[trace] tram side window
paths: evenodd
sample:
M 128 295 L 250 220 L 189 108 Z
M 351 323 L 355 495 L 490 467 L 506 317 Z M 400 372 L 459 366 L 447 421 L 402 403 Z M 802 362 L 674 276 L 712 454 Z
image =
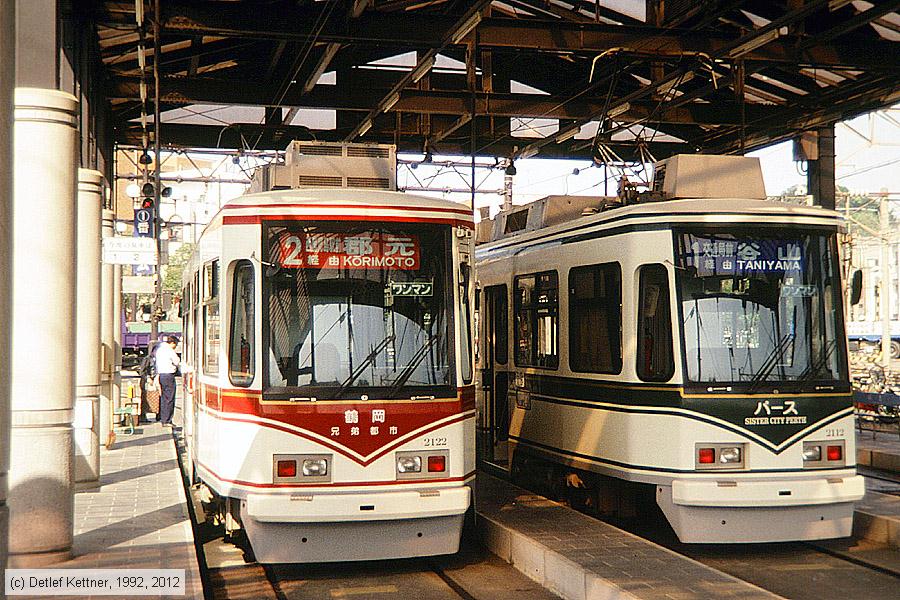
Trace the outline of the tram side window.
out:
M 193 342 L 190 325 L 191 325 L 192 307 L 191 303 L 192 297 L 191 285 L 190 283 L 182 289 L 182 301 L 180 305 L 180 309 L 182 320 L 182 358 L 190 365 L 189 357 L 191 356 L 190 352 Z
M 234 269 L 231 314 L 231 323 L 229 343 L 229 376 L 232 383 L 238 386 L 249 386 L 253 381 L 255 357 L 254 278 L 253 265 L 248 261 L 240 261 Z
M 639 378 L 645 381 L 667 381 L 674 373 L 674 366 L 668 274 L 666 268 L 660 264 L 643 265 L 639 270 L 639 302 L 637 334 L 638 338 L 637 371 Z
M 558 364 L 558 274 L 554 271 L 550 271 L 515 278 L 515 290 L 516 346 L 515 363 L 520 366 L 531 366 L 545 368 L 556 368 Z
M 497 364 L 506 365 L 508 361 L 508 348 L 509 344 L 508 333 L 508 310 L 507 285 L 495 286 L 498 292 L 495 296 L 494 315 L 495 322 L 494 357 Z
M 611 374 L 619 374 L 622 368 L 621 331 L 622 324 L 621 301 L 621 267 L 617 262 L 574 268 L 569 273 L 569 363 L 572 371 Z
M 218 374 L 219 368 L 218 362 L 220 337 L 219 300 L 218 287 L 218 260 L 204 265 L 204 300 L 203 315 L 204 337 L 204 358 L 203 367 L 204 373 L 212 375 Z

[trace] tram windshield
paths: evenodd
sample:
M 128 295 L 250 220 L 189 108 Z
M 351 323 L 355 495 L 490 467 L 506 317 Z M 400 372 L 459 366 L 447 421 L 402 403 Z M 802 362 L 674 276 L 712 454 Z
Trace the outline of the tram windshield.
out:
M 805 383 L 841 382 L 847 379 L 844 345 L 841 341 L 842 323 L 838 265 L 835 236 L 829 233 L 777 232 L 770 229 L 755 231 L 743 227 L 740 232 L 719 230 L 675 231 L 676 280 L 678 284 L 686 381 L 734 385 L 737 390 L 752 392 L 775 383 L 794 382 L 789 389 L 803 388 Z
M 408 398 L 412 395 L 439 393 L 436 388 L 454 386 L 450 347 L 452 294 L 450 262 L 450 230 L 449 226 L 355 222 L 306 223 L 267 227 L 268 261 L 265 292 L 267 356 L 266 373 L 267 396 L 280 393 L 307 399 L 354 398 L 372 394 L 373 398 Z

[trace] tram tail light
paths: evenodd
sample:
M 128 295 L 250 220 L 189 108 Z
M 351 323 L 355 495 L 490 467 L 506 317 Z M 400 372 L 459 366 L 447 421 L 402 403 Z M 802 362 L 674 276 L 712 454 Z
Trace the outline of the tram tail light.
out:
M 839 461 L 843 459 L 842 446 L 838 445 L 828 445 L 826 454 L 828 461 Z
M 699 448 L 698 451 L 698 463 L 703 464 L 711 464 L 715 463 L 715 448 Z
M 429 472 L 444 472 L 446 468 L 446 458 L 442 454 L 437 456 L 428 456 L 427 461 L 427 468 Z
M 292 478 L 297 476 L 297 460 L 277 460 L 276 467 L 277 476 L 283 478 Z

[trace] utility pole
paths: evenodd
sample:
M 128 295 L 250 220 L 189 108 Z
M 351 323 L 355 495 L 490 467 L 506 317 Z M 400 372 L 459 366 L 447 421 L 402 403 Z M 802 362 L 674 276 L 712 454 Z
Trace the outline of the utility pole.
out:
M 882 194 L 879 207 L 881 255 L 880 266 L 880 289 L 879 293 L 882 325 L 882 365 L 886 373 L 890 370 L 891 350 L 891 311 L 890 290 L 891 286 L 890 251 L 889 237 L 890 233 L 890 224 L 887 194 Z

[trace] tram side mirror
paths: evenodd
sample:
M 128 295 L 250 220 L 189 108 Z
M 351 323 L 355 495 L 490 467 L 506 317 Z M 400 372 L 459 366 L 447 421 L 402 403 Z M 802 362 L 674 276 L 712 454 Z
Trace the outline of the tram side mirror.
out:
M 861 270 L 857 269 L 852 273 L 851 280 L 851 293 L 850 302 L 851 306 L 857 305 L 861 301 L 863 277 Z
M 467 263 L 461 263 L 460 265 L 461 283 L 464 289 L 464 290 L 468 290 L 470 280 L 471 272 L 471 266 Z

